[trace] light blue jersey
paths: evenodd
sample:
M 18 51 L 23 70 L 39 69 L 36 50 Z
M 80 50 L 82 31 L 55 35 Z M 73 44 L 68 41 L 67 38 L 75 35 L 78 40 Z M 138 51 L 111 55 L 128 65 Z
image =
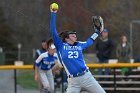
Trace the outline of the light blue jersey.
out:
M 71 75 L 75 75 L 79 73 L 81 73 L 87 70 L 89 68 L 86 65 L 84 60 L 82 51 L 88 47 L 93 44 L 94 40 L 92 37 L 88 39 L 84 42 L 75 42 L 75 44 L 73 45 L 70 44 L 62 41 L 59 36 L 56 29 L 56 13 L 52 12 L 51 15 L 51 20 L 50 25 L 51 31 L 50 29 L 52 36 L 53 40 L 57 50 L 60 59 L 61 56 L 62 62 L 62 63 L 65 69 L 68 76 Z M 96 36 L 97 38 L 97 35 Z
M 57 61 L 57 55 L 55 52 L 54 55 L 50 55 L 48 54 L 50 53 L 46 52 L 44 53 L 43 53 L 39 56 L 35 62 L 35 65 L 41 69 L 44 70 L 49 70 L 54 66 L 55 62 L 56 59 Z

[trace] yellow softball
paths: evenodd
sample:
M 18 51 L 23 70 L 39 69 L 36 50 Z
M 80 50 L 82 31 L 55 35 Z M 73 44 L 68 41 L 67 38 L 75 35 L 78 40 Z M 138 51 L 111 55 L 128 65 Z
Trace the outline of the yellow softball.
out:
M 59 7 L 57 3 L 52 3 L 51 5 L 51 9 L 54 11 L 58 10 Z

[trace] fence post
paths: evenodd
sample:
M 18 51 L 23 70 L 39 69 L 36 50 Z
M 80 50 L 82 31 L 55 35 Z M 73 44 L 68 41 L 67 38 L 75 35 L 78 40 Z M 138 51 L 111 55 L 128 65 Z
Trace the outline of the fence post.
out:
M 17 82 L 16 73 L 16 69 L 14 69 L 14 85 L 15 93 L 17 93 Z
M 64 69 L 62 69 L 62 93 L 64 93 Z
M 117 87 L 116 80 L 116 68 L 113 68 L 113 72 L 114 76 L 113 81 L 114 79 L 114 90 L 115 92 Z

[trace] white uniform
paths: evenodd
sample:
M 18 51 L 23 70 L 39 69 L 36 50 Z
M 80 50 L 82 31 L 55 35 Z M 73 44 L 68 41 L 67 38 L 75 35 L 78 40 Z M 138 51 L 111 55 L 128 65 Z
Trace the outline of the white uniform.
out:
M 54 78 L 52 72 L 52 70 L 51 70 L 54 65 L 54 61 L 57 59 L 57 55 L 55 52 L 54 55 L 49 55 L 48 51 L 47 53 L 46 51 L 45 53 L 41 54 L 37 59 L 35 62 L 35 64 L 39 69 L 38 73 L 39 71 L 39 77 L 43 86 L 43 89 L 44 93 L 47 93 L 45 92 L 49 90 L 50 92 L 51 90 L 51 93 L 55 92 L 54 91 Z

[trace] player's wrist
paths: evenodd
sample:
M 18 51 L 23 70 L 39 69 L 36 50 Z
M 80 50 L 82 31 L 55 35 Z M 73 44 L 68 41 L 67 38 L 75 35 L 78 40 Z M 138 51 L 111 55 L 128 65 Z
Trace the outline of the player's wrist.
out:
M 95 33 L 91 35 L 93 36 L 89 37 L 93 40 L 95 40 L 99 35 L 99 34 L 95 32 Z
M 56 15 L 57 11 L 51 11 L 51 13 L 55 13 Z
M 56 12 L 52 11 L 51 12 L 52 15 L 56 15 Z
M 95 34 L 96 32 L 99 36 L 101 32 L 97 29 L 95 29 Z

